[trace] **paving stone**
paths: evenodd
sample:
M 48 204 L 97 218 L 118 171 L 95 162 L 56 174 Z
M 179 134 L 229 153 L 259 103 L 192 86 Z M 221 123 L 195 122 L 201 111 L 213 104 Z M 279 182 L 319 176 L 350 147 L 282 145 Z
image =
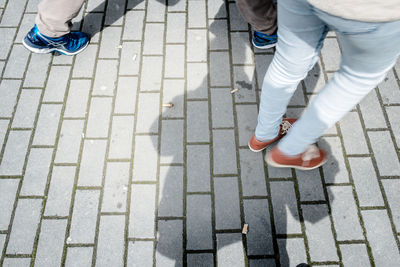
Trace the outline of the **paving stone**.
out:
M 107 27 L 103 29 L 99 55 L 97 56 L 100 58 L 117 58 L 119 57 L 120 49 L 120 41 L 122 32 L 122 28 L 120 27 Z M 111 5 L 115 4 L 116 3 L 111 3 Z M 107 16 L 106 19 L 107 21 Z
M 141 56 L 140 58 L 141 50 L 141 43 L 139 42 L 123 42 L 122 45 L 122 49 L 121 53 L 119 71 L 119 75 L 138 75 L 141 61 Z
M 207 30 L 203 29 L 190 29 L 186 31 L 188 36 L 187 39 L 187 61 L 190 62 L 206 62 L 207 60 Z
M 158 152 L 158 136 L 136 136 L 135 143 L 135 150 L 133 168 L 133 181 L 156 181 L 157 170 Z
M 349 112 L 340 122 L 340 126 L 343 137 L 344 144 L 345 148 L 347 154 L 368 154 L 369 150 L 366 142 L 364 137 L 364 133 L 362 128 L 358 114 L 355 112 Z
M 104 12 L 105 8 L 105 3 L 99 0 L 88 0 L 88 2 L 86 10 L 88 12 Z
M 217 240 L 217 254 L 218 266 L 245 266 L 244 249 L 242 239 L 242 235 L 239 233 L 231 233 L 227 234 L 216 234 Z
M 307 258 L 306 251 L 304 243 L 304 240 L 299 238 L 289 238 L 287 239 L 278 239 L 278 244 L 280 255 L 280 262 L 281 266 L 303 266 L 300 264 L 304 263 L 307 263 Z
M 131 114 L 135 113 L 138 78 L 136 77 L 119 77 L 116 96 L 115 101 L 114 113 L 119 114 Z
M 38 266 L 60 266 L 64 247 L 65 234 L 67 225 L 67 220 L 43 220 L 41 224 L 40 232 L 37 250 L 35 260 L 35 264 Z
M 58 129 L 62 106 L 61 104 L 42 104 L 41 107 L 39 116 L 33 141 L 33 145 L 55 145 L 56 137 Z
M 140 88 L 141 91 L 158 91 L 161 89 L 162 77 L 162 72 L 163 58 L 159 56 L 144 56 L 143 58 Z
M 209 20 L 209 49 L 212 50 L 228 50 L 229 48 L 228 35 L 228 30 L 227 21 L 225 20 Z
M 107 164 L 105 180 L 104 189 L 104 193 L 102 203 L 102 212 L 126 212 L 126 206 L 128 189 L 130 169 L 130 164 L 127 162 L 108 162 Z
M 163 120 L 162 123 L 161 139 L 160 156 L 160 163 L 167 163 L 165 164 L 174 163 L 183 163 L 183 150 L 184 124 L 183 120 Z
M 130 266 L 153 266 L 153 260 L 154 242 L 152 241 L 136 241 L 132 242 L 129 242 L 128 248 L 128 252 L 127 265 Z
M 234 69 L 234 88 L 240 89 L 239 90 L 239 91 L 235 93 L 235 101 L 236 103 L 245 102 L 256 102 L 255 80 L 254 73 L 254 66 L 236 66 L 232 69 Z
M 56 154 L 55 162 L 60 163 L 77 163 L 79 155 L 81 144 L 83 138 L 82 134 L 83 134 L 84 120 L 64 120 L 62 126 Z
M 52 66 L 49 74 L 47 83 L 44 94 L 43 101 L 52 102 L 63 102 L 65 97 L 65 92 L 66 90 L 71 67 L 69 66 Z
M 34 122 L 40 99 L 42 91 L 40 90 L 22 90 L 20 96 L 14 117 L 12 125 L 13 128 L 31 128 L 34 126 Z
M 236 174 L 237 172 L 236 147 L 235 144 L 234 130 L 213 130 L 213 170 L 214 174 Z
M 191 28 L 205 28 L 207 24 L 206 19 L 207 19 L 206 12 L 206 4 L 205 0 L 200 0 L 198 1 L 188 1 L 188 27 Z
M 91 83 L 89 80 L 71 80 L 70 85 L 68 96 L 64 113 L 64 118 L 84 118 L 86 117 L 88 102 L 89 95 Z
M 318 142 L 319 146 L 326 151 L 330 152 L 329 154 L 331 155 L 328 159 L 327 163 L 323 167 L 324 178 L 326 183 L 344 183 L 349 182 L 349 175 L 347 169 L 345 165 L 343 154 L 341 147 L 340 139 L 337 137 L 325 137 Z
M 365 244 L 341 244 L 339 245 L 342 256 L 342 258 L 343 266 L 347 267 L 354 266 L 370 266 L 370 262 L 369 258 Z
M 211 89 L 211 102 L 212 124 L 213 128 L 224 127 L 234 127 L 233 111 L 232 104 L 232 96 L 229 88 L 220 88 L 216 89 Z
M 93 247 L 68 247 L 67 249 L 65 266 L 67 267 L 71 267 L 78 266 L 87 267 L 92 266 L 92 261 Z
M 118 60 L 97 60 L 97 67 L 94 82 L 92 95 L 109 96 L 114 96 L 114 91 L 116 87 L 117 81 L 117 74 Z
M 7 57 L 8 53 L 9 53 L 12 46 L 16 30 L 15 28 L 0 28 L 0 34 L 2 37 L 0 41 L 0 48 L 1 46 L 0 53 L 0 59 L 5 60 Z
M 356 191 L 358 200 L 360 207 L 375 206 L 383 206 L 384 204 L 378 180 L 376 176 L 374 168 L 370 158 L 349 158 L 349 162 Z
M 294 186 L 293 182 L 289 181 L 285 182 L 270 182 L 272 204 L 273 208 L 276 228 L 276 234 L 302 234 L 301 228 L 296 197 Z
M 365 227 L 366 231 L 366 236 L 368 241 L 371 248 L 372 254 L 374 260 L 375 266 L 396 266 L 400 260 L 400 256 L 396 241 L 395 241 L 389 220 L 386 210 L 363 210 L 361 212 Z
M 136 133 L 157 133 L 159 129 L 158 128 L 160 97 L 160 93 L 139 93 L 138 110 L 136 129 Z
M 187 265 L 190 266 L 207 267 L 214 266 L 214 255 L 209 253 L 191 254 L 188 253 L 187 256 Z
M 396 227 L 398 233 L 400 230 L 400 196 L 397 191 L 400 187 L 400 180 L 393 180 L 383 179 L 382 182 L 386 194 L 387 200 L 389 204 L 390 210 L 392 214 L 393 221 Z
M 273 55 L 267 54 L 256 54 L 255 53 L 254 58 L 256 64 L 256 68 L 257 76 L 256 76 L 258 84 L 258 89 L 261 89 L 262 87 L 263 81 L 267 70 L 272 61 L 273 57 Z
M 123 23 L 123 18 L 125 11 L 125 0 L 120 0 L 116 1 L 113 1 L 107 4 L 107 7 L 105 20 L 104 24 L 107 25 L 122 25 Z
M 10 1 L 5 8 L 4 12 L 2 15 L 0 26 L 12 26 L 17 27 L 21 19 L 24 12 L 25 4 L 26 0 L 17 0 L 13 1 Z
M 5 258 L 3 264 L 4 267 L 16 267 L 14 266 L 22 267 L 26 267 L 30 266 L 31 260 L 31 258 Z
M 339 69 L 340 63 L 341 55 L 337 40 L 334 38 L 326 38 L 324 42 L 324 45 L 321 51 L 321 53 L 325 68 L 326 71 L 335 71 Z
M 50 55 L 37 54 L 33 53 L 30 60 L 24 81 L 24 87 L 34 87 L 43 88 L 45 84 L 51 59 Z
M 93 97 L 91 100 L 90 110 L 89 113 L 87 126 L 86 133 L 85 137 L 92 138 L 102 138 L 108 137 L 110 122 L 110 117 L 112 106 L 112 98 L 98 97 Z
M 182 232 L 183 230 L 183 224 L 181 220 L 171 220 L 167 221 L 163 220 L 159 220 L 158 223 L 157 241 L 156 258 L 156 266 L 182 266 L 183 254 L 182 242 L 183 240 Z
M 125 15 L 125 22 L 124 29 L 123 40 L 142 40 L 142 33 L 144 24 L 144 20 L 145 12 L 143 11 L 127 11 Z M 145 3 L 143 0 L 143 4 Z
M 93 76 L 96 58 L 98 49 L 98 45 L 94 44 L 89 44 L 87 48 L 83 51 L 77 55 L 75 57 L 75 63 L 73 69 L 72 77 L 77 78 L 90 78 Z M 86 22 L 86 17 L 85 20 Z
M 208 17 L 211 18 L 225 18 L 227 17 L 225 4 L 224 1 L 225 0 L 216 0 L 208 3 Z
M 392 70 L 391 70 L 387 73 L 387 77 L 379 84 L 378 85 L 379 91 L 381 95 L 383 104 L 393 104 L 400 103 L 400 89 L 397 81 Z
M 242 184 L 243 196 L 265 196 L 267 195 L 265 179 L 265 175 L 263 166 L 264 166 L 263 158 L 261 153 L 255 153 L 247 149 L 240 149 L 240 171 Z
M 12 48 L 11 53 L 9 57 L 3 74 L 3 78 L 17 78 L 21 79 L 24 75 L 25 69 L 27 65 L 29 57 L 29 53 L 28 50 L 23 47 L 23 45 L 19 45 L 15 44 Z
M 108 158 L 111 159 L 127 159 L 131 157 L 132 147 L 133 132 L 134 122 L 134 116 L 113 116 L 112 123 L 112 129 L 110 143 Z
M 2 73 L 5 65 L 5 61 L 0 61 L 0 73 Z
M 186 14 L 184 13 L 168 13 L 167 16 L 167 25 L 166 42 L 169 43 L 185 43 L 186 39 Z M 180 1 L 183 2 L 185 1 Z
M 220 86 L 231 87 L 231 79 L 230 66 L 229 53 L 227 52 L 210 52 L 210 85 L 213 86 Z
M 100 220 L 99 233 L 96 258 L 96 266 L 124 266 L 124 247 L 125 241 L 124 237 L 125 227 L 125 216 L 118 215 L 114 215 L 110 216 L 101 216 Z
M 91 43 L 98 43 L 102 25 L 102 22 L 104 14 L 102 13 L 86 13 L 82 31 L 88 33 L 91 37 Z M 104 10 L 104 6 L 103 4 L 102 10 Z M 89 8 L 85 11 L 89 12 Z
M 303 87 L 302 83 L 299 83 L 298 86 L 295 91 L 289 103 L 289 106 L 306 106 L 306 104 L 305 100 L 306 96 L 305 96 L 303 91 Z
M 372 150 L 373 150 L 378 169 L 380 175 L 385 176 L 396 175 L 400 175 L 400 164 L 391 138 L 389 132 L 386 131 L 382 132 L 369 132 L 368 134 L 370 139 Z
M 237 121 L 237 126 L 239 134 L 239 145 L 242 146 L 247 146 L 248 143 L 253 134 L 254 134 L 257 123 L 258 112 L 257 107 L 256 105 L 236 105 Z
M 57 56 L 53 56 L 52 66 L 57 65 L 72 65 L 73 63 L 73 56 L 66 56 L 61 55 Z M 71 30 L 73 30 L 72 27 Z
M 146 23 L 145 30 L 144 38 L 143 51 L 143 55 L 163 55 L 163 43 L 164 42 L 160 41 L 155 42 L 154 40 L 160 40 L 160 36 L 164 36 L 164 29 L 165 25 L 163 24 Z
M 186 236 L 187 240 L 186 247 L 187 250 L 200 250 L 211 249 L 213 248 L 212 231 L 211 204 L 211 197 L 208 195 L 188 195 L 186 205 Z
M 76 192 L 74 205 L 72 213 L 71 225 L 70 232 L 68 239 L 69 244 L 77 243 L 82 244 L 93 244 L 95 240 L 98 206 L 100 194 L 100 190 L 77 190 Z
M 392 106 L 390 107 L 386 107 L 386 110 L 390 124 L 392 130 L 395 137 L 398 148 L 400 145 L 400 118 L 399 114 L 400 110 L 400 107 Z
M 156 185 L 146 184 L 133 184 L 132 187 L 130 212 L 129 225 L 129 237 L 140 238 L 155 238 L 155 220 L 156 192 Z
M 209 121 L 208 106 L 208 102 L 204 101 L 192 101 L 187 103 L 187 142 L 209 142 Z
M 267 165 L 268 173 L 268 177 L 271 178 L 289 178 L 289 179 L 293 177 L 292 170 L 288 168 L 278 168 Z M 268 148 L 265 150 L 268 151 L 272 150 L 272 147 Z
M 53 149 L 49 148 L 31 148 L 24 176 L 21 190 L 20 195 L 38 196 L 42 196 L 44 195 L 48 177 L 50 165 L 52 159 Z
M 308 242 L 309 252 L 310 253 L 311 261 L 338 261 L 338 255 L 337 255 L 334 237 L 331 230 L 331 223 L 329 219 L 329 214 L 328 209 L 326 205 L 302 205 L 303 214 Z
M 6 238 L 6 235 L 5 234 L 1 234 L 0 237 L 0 251 L 3 251 Z
M 42 207 L 42 199 L 19 199 L 18 202 L 15 213 L 12 227 L 6 252 L 8 254 L 31 254 L 33 249 L 35 239 L 38 226 L 40 222 L 40 215 Z
M 31 131 L 10 131 L 4 152 L 0 167 L 0 175 L 22 175 L 23 171 L 23 167 L 25 162 L 25 158 L 27 153 L 30 139 L 31 135 Z
M 2 80 L 0 84 L 0 93 L 2 97 L 0 99 L 0 116 L 3 117 L 11 117 L 14 111 L 14 108 L 17 102 L 17 97 L 19 89 L 21 82 L 18 80 Z
M 364 123 L 366 128 L 387 128 L 384 117 L 382 108 L 380 104 L 375 90 L 371 90 L 371 91 L 359 104 L 360 108 L 363 118 Z
M 165 67 L 165 71 L 164 76 L 167 78 L 184 78 L 185 69 L 184 58 L 185 49 L 184 45 L 166 45 Z
M 269 211 L 268 202 L 266 199 L 245 199 L 243 201 L 245 217 L 245 221 L 249 226 L 249 230 L 246 236 L 247 244 L 247 255 L 270 255 L 274 254 L 272 239 L 272 233 L 270 221 L 270 215 Z
M 173 216 L 178 217 L 183 216 L 183 191 L 184 187 L 183 182 L 183 167 L 179 166 L 160 166 L 160 189 L 158 201 L 158 216 L 173 217 Z
M 186 163 L 187 167 L 187 192 L 210 192 L 210 150 L 209 145 L 186 145 L 187 157 Z
M 317 168 L 316 170 L 306 171 L 296 170 L 296 174 L 298 185 L 300 196 L 300 201 L 324 201 L 325 199 L 322 182 L 319 170 Z
M 185 81 L 181 80 L 164 80 L 163 93 L 163 103 L 171 103 L 175 105 L 172 108 L 168 107 L 162 107 L 162 116 L 165 118 L 184 118 L 184 99 L 185 85 Z
M 165 0 L 162 0 L 158 1 L 149 1 L 147 4 L 147 14 L 146 21 L 149 22 L 164 22 L 165 20 L 165 10 L 167 5 L 168 5 Z
M 230 21 L 231 31 L 247 31 L 248 29 L 248 25 L 241 15 L 237 6 L 235 3 L 229 3 Z
M 83 149 L 82 156 L 79 173 L 78 186 L 101 186 L 103 174 L 103 170 L 106 150 L 107 140 L 85 140 Z
M 2 212 L 2 214 L 0 217 L 0 230 L 8 230 L 9 225 L 14 206 L 14 203 L 16 196 L 20 180 L 18 179 L 0 179 L 0 208 Z
M 275 261 L 274 259 L 250 259 L 249 262 L 249 266 L 252 267 L 274 267 L 276 266 Z
M 11 121 L 7 120 L 0 120 L 0 147 L 3 147 L 4 141 L 4 139 L 6 135 L 8 129 L 9 123 Z
M 205 63 L 187 63 L 187 98 L 190 99 L 207 98 L 208 96 L 208 75 L 207 64 Z
M 241 223 L 239 201 L 240 203 L 239 196 L 238 181 L 236 177 L 214 178 L 215 209 L 215 213 L 216 229 L 241 229 Z
M 316 64 L 314 66 L 308 73 L 305 79 L 304 80 L 305 88 L 307 93 L 317 93 L 321 91 L 321 90 L 325 85 L 326 84 L 324 76 L 322 69 L 322 65 L 320 60 L 318 60 Z
M 253 58 L 253 54 L 249 40 L 249 33 L 247 32 L 233 32 L 232 34 L 231 32 L 232 54 L 232 58 L 233 64 L 253 64 L 254 62 Z
M 146 2 L 141 0 L 128 0 L 127 3 L 127 10 L 145 9 L 146 7 Z

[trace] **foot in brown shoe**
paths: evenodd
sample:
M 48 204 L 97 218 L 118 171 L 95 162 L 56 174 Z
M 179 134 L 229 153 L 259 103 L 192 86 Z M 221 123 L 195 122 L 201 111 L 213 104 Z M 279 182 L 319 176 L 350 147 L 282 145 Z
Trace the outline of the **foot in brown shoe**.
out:
M 291 118 L 284 118 L 282 121 L 278 135 L 278 136 L 271 140 L 262 142 L 256 139 L 255 134 L 253 134 L 253 135 L 249 141 L 248 145 L 251 151 L 255 152 L 259 152 L 263 150 L 269 145 L 280 139 L 284 136 L 285 136 L 288 131 L 292 126 L 297 119 Z
M 302 170 L 311 170 L 319 167 L 324 164 L 327 160 L 327 153 L 323 150 L 319 148 L 314 145 L 310 145 L 307 150 L 299 155 L 295 156 L 286 156 L 279 150 L 277 146 L 270 151 L 265 157 L 265 161 L 271 166 L 281 168 L 294 168 Z

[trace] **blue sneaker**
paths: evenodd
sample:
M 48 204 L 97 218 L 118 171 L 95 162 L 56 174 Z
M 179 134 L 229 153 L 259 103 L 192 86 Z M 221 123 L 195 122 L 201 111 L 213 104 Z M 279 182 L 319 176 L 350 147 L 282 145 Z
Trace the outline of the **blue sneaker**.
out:
M 254 31 L 252 41 L 254 47 L 261 49 L 268 49 L 273 47 L 276 45 L 277 39 L 278 37 L 276 33 L 272 35 L 268 35 L 260 32 Z
M 40 33 L 36 25 L 35 25 L 25 37 L 23 40 L 23 45 L 29 50 L 35 53 L 48 53 L 56 51 L 62 54 L 67 55 L 74 55 L 79 53 L 85 49 L 89 43 L 90 39 L 89 35 L 83 32 L 71 32 L 63 36 L 56 38 L 52 38 L 44 35 Z

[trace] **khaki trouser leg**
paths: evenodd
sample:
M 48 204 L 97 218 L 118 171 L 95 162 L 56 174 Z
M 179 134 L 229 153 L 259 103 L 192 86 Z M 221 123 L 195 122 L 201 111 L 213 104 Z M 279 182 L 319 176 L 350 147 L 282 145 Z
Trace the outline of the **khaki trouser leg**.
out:
M 276 31 L 277 27 L 277 11 L 276 6 L 273 2 L 273 0 L 237 0 L 236 2 L 241 14 L 248 23 L 251 24 L 254 30 L 270 35 Z

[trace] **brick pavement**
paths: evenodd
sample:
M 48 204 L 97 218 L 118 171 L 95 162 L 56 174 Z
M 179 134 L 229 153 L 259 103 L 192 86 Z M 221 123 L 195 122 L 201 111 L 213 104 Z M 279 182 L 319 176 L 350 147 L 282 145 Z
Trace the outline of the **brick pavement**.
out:
M 255 126 L 260 89 L 265 71 L 272 58 L 274 50 L 254 50 L 250 43 L 250 28 L 239 16 L 234 2 L 219 0 L 143 0 L 89 0 L 75 20 L 74 29 L 82 29 L 93 34 L 92 42 L 83 53 L 74 57 L 29 54 L 20 41 L 32 25 L 38 0 L 0 0 L 0 266 L 295 266 L 303 262 L 315 266 L 396 266 L 400 264 L 399 242 L 400 228 L 400 120 L 400 60 L 382 83 L 321 139 L 320 145 L 330 151 L 332 158 L 323 168 L 308 172 L 271 168 L 263 163 L 262 155 L 250 152 L 245 145 Z M 339 66 L 340 50 L 334 34 L 329 34 L 319 62 L 300 85 L 290 104 L 288 115 L 298 115 Z M 244 223 L 250 224 L 248 235 L 240 234 Z M 240 89 L 234 95 L 229 92 L 234 88 Z M 164 103 L 174 103 L 173 107 L 164 107 Z

